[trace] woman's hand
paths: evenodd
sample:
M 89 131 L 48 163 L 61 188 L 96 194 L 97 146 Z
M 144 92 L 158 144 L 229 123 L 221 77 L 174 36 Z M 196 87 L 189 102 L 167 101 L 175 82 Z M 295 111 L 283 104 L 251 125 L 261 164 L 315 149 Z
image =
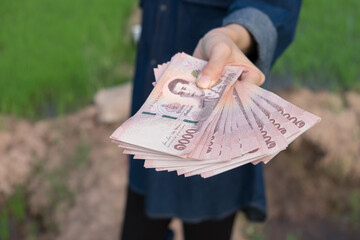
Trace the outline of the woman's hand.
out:
M 223 68 L 227 65 L 240 65 L 246 67 L 239 80 L 244 81 L 248 81 L 259 86 L 264 83 L 265 77 L 263 73 L 244 55 L 248 53 L 252 50 L 254 44 L 250 33 L 242 26 L 238 24 L 231 24 L 224 27 L 211 30 L 200 40 L 193 54 L 193 56 L 201 59 L 208 60 L 208 64 L 202 70 L 196 83 L 201 88 L 208 88 L 215 84 L 220 79 Z

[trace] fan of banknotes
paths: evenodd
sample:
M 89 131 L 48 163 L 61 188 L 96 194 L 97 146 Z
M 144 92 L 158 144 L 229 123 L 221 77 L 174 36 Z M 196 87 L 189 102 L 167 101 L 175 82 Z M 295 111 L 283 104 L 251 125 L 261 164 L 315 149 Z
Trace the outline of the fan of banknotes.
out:
M 158 171 L 176 171 L 179 175 L 183 174 L 187 177 L 197 175 L 207 178 L 249 163 L 257 164 L 261 162 L 267 163 L 277 154 L 284 149 L 295 139 L 318 122 L 320 118 L 288 102 L 275 94 L 248 82 L 237 80 L 245 68 L 240 66 L 226 66 L 219 81 L 209 89 L 198 88 L 195 82 L 201 70 L 207 62 L 182 53 L 178 53 L 172 57 L 170 62 L 160 65 L 154 70 L 156 80 L 153 90 L 143 105 L 137 113 L 121 125 L 110 137 L 115 142 L 124 150 L 124 154 L 133 154 L 135 159 L 145 159 L 144 168 L 154 168 Z

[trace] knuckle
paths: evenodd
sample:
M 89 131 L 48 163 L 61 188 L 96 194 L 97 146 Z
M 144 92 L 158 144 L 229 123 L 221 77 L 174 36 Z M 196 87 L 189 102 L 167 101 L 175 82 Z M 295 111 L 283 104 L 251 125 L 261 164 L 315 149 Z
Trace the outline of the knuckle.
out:
M 231 53 L 231 49 L 229 45 L 227 43 L 223 42 L 219 42 L 214 45 L 214 50 L 221 52 L 224 55 L 229 56 Z

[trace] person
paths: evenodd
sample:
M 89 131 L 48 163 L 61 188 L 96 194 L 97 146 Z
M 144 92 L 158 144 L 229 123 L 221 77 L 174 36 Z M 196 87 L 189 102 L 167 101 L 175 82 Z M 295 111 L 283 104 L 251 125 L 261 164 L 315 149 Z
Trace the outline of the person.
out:
M 166 62 L 177 52 L 184 52 L 208 61 L 207 65 L 200 72 L 196 82 L 199 88 L 207 89 L 217 82 L 225 65 L 242 65 L 247 66 L 239 81 L 250 81 L 259 86 L 263 84 L 266 76 L 265 87 L 269 84 L 269 72 L 276 59 L 284 52 L 293 39 L 302 0 L 143 0 L 139 3 L 142 8 L 142 32 L 138 46 L 132 103 L 132 114 L 136 113 L 152 90 L 154 78 L 152 69 L 161 63 Z M 174 217 L 182 219 L 185 239 L 225 240 L 230 238 L 232 227 L 236 212 L 243 211 L 250 221 L 264 221 L 266 217 L 266 203 L 262 164 L 248 164 L 205 180 L 198 176 L 185 178 L 173 172 L 157 172 L 143 167 L 143 162 L 138 160 L 130 160 L 129 183 L 125 215 L 120 238 L 124 240 L 149 239 L 165 239 L 169 223 Z
M 186 98 L 186 97 L 190 97 L 194 99 L 198 99 L 199 103 L 199 107 L 203 109 L 204 108 L 206 107 L 207 103 L 216 103 L 220 95 L 220 92 L 218 92 L 212 89 L 202 89 L 197 87 L 193 82 L 182 79 L 175 79 L 170 82 L 169 81 L 168 87 L 169 91 L 175 95 Z

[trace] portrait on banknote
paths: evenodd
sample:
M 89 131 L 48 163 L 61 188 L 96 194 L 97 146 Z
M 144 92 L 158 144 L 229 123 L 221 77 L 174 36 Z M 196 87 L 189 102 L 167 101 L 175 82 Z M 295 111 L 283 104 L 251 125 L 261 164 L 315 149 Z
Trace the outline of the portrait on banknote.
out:
M 198 107 L 202 108 L 201 109 L 205 108 L 209 105 L 213 106 L 217 102 L 220 97 L 221 93 L 212 89 L 201 89 L 196 86 L 195 82 L 182 79 L 175 79 L 171 81 L 170 81 L 168 85 L 168 88 L 172 94 L 179 96 L 182 98 L 192 98 L 198 102 Z

